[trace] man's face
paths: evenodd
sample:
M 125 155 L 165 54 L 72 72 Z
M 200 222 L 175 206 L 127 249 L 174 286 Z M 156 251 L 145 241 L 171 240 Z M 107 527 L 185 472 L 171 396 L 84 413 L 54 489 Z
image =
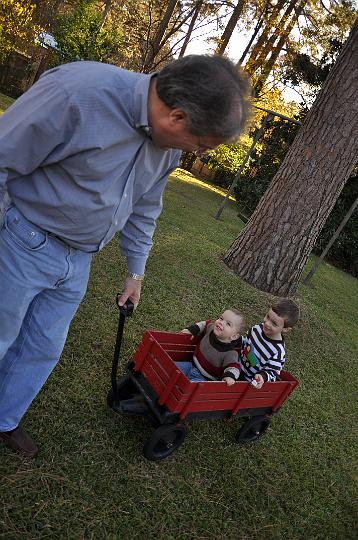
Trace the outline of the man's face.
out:
M 187 121 L 185 113 L 179 109 L 171 109 L 165 117 L 163 117 L 157 122 L 152 125 L 152 138 L 154 143 L 158 146 L 165 149 L 175 148 L 185 151 L 194 152 L 199 156 L 215 148 L 224 142 L 224 140 L 212 135 L 202 136 L 198 136 L 190 133 L 187 127 Z

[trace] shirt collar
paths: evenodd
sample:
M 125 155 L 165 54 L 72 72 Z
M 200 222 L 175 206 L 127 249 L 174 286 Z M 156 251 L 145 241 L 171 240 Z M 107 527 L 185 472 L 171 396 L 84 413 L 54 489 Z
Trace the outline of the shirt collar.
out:
M 236 340 L 229 342 L 223 342 L 218 339 L 215 335 L 212 329 L 209 335 L 209 341 L 212 346 L 217 350 L 221 352 L 225 352 L 236 348 L 240 348 L 241 346 L 241 337 L 240 337 Z
M 134 94 L 134 117 L 135 127 L 142 130 L 146 135 L 146 136 L 151 137 L 152 128 L 149 124 L 148 117 L 148 99 L 150 83 L 153 77 L 157 75 L 156 71 L 155 73 L 149 75 L 143 74 L 140 77 L 135 87 Z

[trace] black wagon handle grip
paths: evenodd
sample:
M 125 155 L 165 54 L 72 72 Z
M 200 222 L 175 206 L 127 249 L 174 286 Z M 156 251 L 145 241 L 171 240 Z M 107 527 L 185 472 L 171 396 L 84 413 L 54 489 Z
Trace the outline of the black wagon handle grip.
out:
M 120 297 L 122 294 L 117 292 L 116 297 L 116 304 L 120 311 L 120 314 L 126 316 L 131 316 L 133 313 L 134 309 L 134 305 L 132 301 L 128 299 L 126 301 L 124 305 L 120 306 L 118 302 Z

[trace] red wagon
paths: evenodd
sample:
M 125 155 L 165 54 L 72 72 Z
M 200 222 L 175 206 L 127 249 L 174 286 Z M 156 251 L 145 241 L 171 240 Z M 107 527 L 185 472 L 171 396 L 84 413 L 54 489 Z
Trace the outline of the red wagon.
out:
M 144 454 L 147 459 L 156 461 L 166 458 L 182 444 L 186 433 L 185 421 L 214 418 L 247 417 L 246 421 L 239 431 L 236 438 L 239 443 L 252 442 L 264 433 L 269 425 L 272 414 L 276 412 L 299 383 L 295 377 L 286 371 L 281 371 L 280 381 L 265 383 L 262 389 L 258 390 L 247 382 L 236 382 L 232 387 L 221 381 L 194 382 L 189 380 L 174 362 L 191 361 L 197 340 L 186 334 L 157 331 L 146 331 L 134 355 L 133 361 L 129 362 L 126 376 L 117 381 L 116 375 L 121 338 L 123 331 L 120 327 L 127 313 L 120 315 L 120 321 L 112 377 L 112 388 L 108 395 L 108 403 L 114 411 L 126 414 L 142 414 L 148 417 L 156 429 L 144 446 Z

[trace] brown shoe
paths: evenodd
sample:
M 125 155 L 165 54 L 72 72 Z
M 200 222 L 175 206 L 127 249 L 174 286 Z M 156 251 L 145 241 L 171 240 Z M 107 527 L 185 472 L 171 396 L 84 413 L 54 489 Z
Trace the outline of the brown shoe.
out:
M 38 447 L 32 439 L 25 430 L 18 426 L 15 430 L 8 432 L 0 432 L 0 437 L 4 442 L 6 446 L 26 456 L 26 457 L 35 458 L 38 452 Z

